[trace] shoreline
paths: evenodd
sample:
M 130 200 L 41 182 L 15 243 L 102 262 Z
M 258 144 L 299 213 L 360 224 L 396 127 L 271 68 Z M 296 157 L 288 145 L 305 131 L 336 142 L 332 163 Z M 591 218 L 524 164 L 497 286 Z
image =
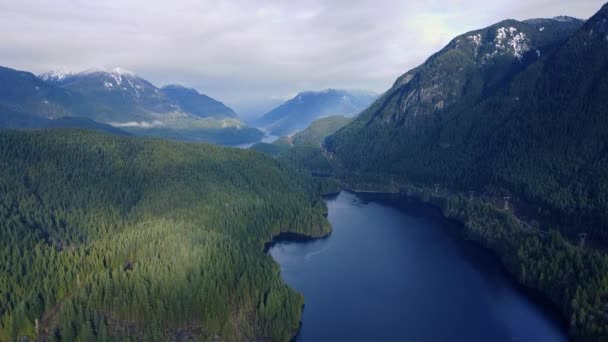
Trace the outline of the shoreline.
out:
M 324 235 L 320 236 L 315 236 L 292 232 L 282 232 L 278 234 L 273 236 L 268 242 L 264 243 L 264 250 L 263 248 L 264 253 L 268 254 L 269 250 L 274 246 L 279 243 L 284 242 L 306 242 L 325 239 L 331 236 L 333 230 L 331 230 Z
M 340 192 L 323 195 L 324 200 L 340 194 L 343 191 L 357 196 L 365 201 L 375 201 L 392 206 L 399 210 L 410 210 L 419 215 L 443 220 L 449 224 L 446 231 L 457 243 L 470 244 L 486 253 L 496 261 L 499 270 L 516 289 L 548 316 L 555 321 L 556 327 L 560 329 L 568 339 L 572 338 L 567 318 L 557 303 L 539 289 L 525 285 L 517 277 L 503 260 L 498 252 L 478 241 L 467 236 L 465 224 L 462 220 L 456 217 L 451 217 L 446 215 L 440 205 L 402 192 L 364 191 L 358 191 L 344 187 Z M 269 254 L 269 250 L 278 243 L 285 242 L 304 243 L 329 238 L 334 230 L 330 229 L 327 234 L 320 236 L 312 236 L 300 233 L 282 232 L 274 236 L 264 244 L 264 253 Z M 296 341 L 302 330 L 303 323 L 303 313 L 306 306 L 305 298 L 300 313 L 298 328 L 294 332 L 290 341 Z M 413 210 L 417 208 L 422 210 Z
M 317 236 L 308 235 L 301 233 L 285 231 L 286 232 L 281 232 L 271 237 L 271 239 L 264 243 L 263 253 L 270 256 L 274 262 L 278 264 L 276 260 L 269 255 L 269 250 L 278 243 L 285 242 L 294 242 L 298 243 L 326 239 L 330 237 L 334 229 L 330 226 L 329 231 L 323 235 Z M 303 323 L 303 313 L 306 305 L 304 299 L 300 312 L 298 327 L 292 335 L 290 342 L 295 342 L 301 331 Z M 323 200 L 328 197 L 339 195 L 340 191 L 334 194 L 325 194 L 321 196 Z M 304 298 L 303 294 L 294 289 L 282 279 L 281 280 L 284 284 L 291 289 L 302 296 Z

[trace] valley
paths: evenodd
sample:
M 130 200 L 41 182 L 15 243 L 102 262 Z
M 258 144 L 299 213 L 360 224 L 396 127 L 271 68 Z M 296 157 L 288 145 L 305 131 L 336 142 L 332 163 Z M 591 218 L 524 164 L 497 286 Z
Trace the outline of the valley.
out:
M 371 9 L 360 4 L 323 6 L 313 10 L 275 3 L 273 8 L 185 3 L 166 9 L 153 1 L 136 16 L 158 18 L 142 36 L 143 27 L 122 21 L 135 12 L 112 0 L 94 5 L 72 4 L 88 16 L 65 16 L 78 22 L 77 50 L 51 49 L 22 24 L 3 43 L 11 53 L 0 53 L 17 67 L 0 67 L 0 341 L 338 341 L 403 340 L 426 341 L 608 341 L 608 4 L 593 7 L 586 20 L 564 15 L 537 19 L 538 8 L 498 5 L 502 11 L 485 11 L 477 29 L 452 6 L 424 3 L 399 11 L 381 1 Z M 104 39 L 82 42 L 96 20 L 130 31 L 130 44 L 89 55 Z M 19 3 L 0 7 L 21 15 L 24 23 L 43 13 L 48 26 L 56 21 L 45 5 L 35 11 Z M 140 68 L 143 75 L 121 68 L 84 68 L 104 58 Z M 429 32 L 407 31 L 406 15 L 425 19 Z M 16 61 L 21 42 L 33 49 Z M 278 40 L 266 41 L 257 36 L 268 29 Z M 74 71 L 44 72 L 64 63 Z M 365 20 L 376 9 L 384 17 Z M 456 6 L 479 9 L 471 1 Z M 400 59 L 417 55 L 416 64 Z M 249 111 L 256 106 L 265 108 L 254 115 Z M 420 57 L 431 45 L 436 52 Z

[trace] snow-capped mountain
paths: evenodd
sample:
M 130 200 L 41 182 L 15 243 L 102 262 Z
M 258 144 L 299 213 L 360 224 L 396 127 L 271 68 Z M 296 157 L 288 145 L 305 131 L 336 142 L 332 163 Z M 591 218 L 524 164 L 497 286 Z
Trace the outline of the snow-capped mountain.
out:
M 583 25 L 583 21 L 572 18 L 560 17 L 556 19 L 536 19 L 524 21 L 506 20 L 480 30 L 476 30 L 456 37 L 443 49 L 429 58 L 423 65 L 409 71 L 397 79 L 392 88 L 384 97 L 391 104 L 384 107 L 382 117 L 384 121 L 405 124 L 426 120 L 426 114 L 441 111 L 461 101 L 473 101 L 484 94 L 485 89 L 490 89 L 508 81 L 527 66 L 549 54 L 575 31 Z
M 377 94 L 371 92 L 361 91 L 351 91 L 331 89 L 327 89 L 319 92 L 309 91 L 299 93 L 293 98 L 267 113 L 257 120 L 256 124 L 267 129 L 271 134 L 278 135 L 288 134 L 305 128 L 316 119 L 332 115 L 342 115 L 351 117 L 357 114 L 367 107 L 377 98 Z
M 109 122 L 136 121 L 144 121 L 149 118 L 150 114 L 175 116 L 184 115 L 193 115 L 200 118 L 236 118 L 236 113 L 222 103 L 198 92 L 197 90 L 179 85 L 170 85 L 159 89 L 151 83 L 132 72 L 119 68 L 109 70 L 93 69 L 77 73 L 61 72 L 51 72 L 40 75 L 39 77 L 49 83 L 86 96 L 89 106 L 96 106 L 95 111 L 85 106 L 81 111 L 91 113 L 98 119 Z
M 138 120 L 146 120 L 150 113 L 161 114 L 165 113 L 178 112 L 179 108 L 166 97 L 151 83 L 133 73 L 119 68 L 108 70 L 110 71 L 94 69 L 76 73 L 52 72 L 40 75 L 39 77 L 49 83 L 63 88 L 72 92 L 81 94 L 86 97 L 86 101 L 75 108 L 79 115 L 89 116 L 97 120 L 108 122 L 116 122 Z
M 36 76 L 30 73 L 6 68 L 0 68 L 0 110 L 3 115 L 0 126 L 17 128 L 71 126 L 80 125 L 87 128 L 103 126 L 94 124 L 92 120 L 103 125 L 105 132 L 108 124 L 134 134 L 165 137 L 175 139 L 205 141 L 226 144 L 242 144 L 259 141 L 263 135 L 261 131 L 248 126 L 238 119 L 233 111 L 221 103 L 194 90 L 178 86 L 169 87 L 161 90 L 148 81 L 127 70 L 117 68 L 112 70 L 89 70 L 76 73 L 55 71 Z M 91 120 L 64 120 L 60 122 L 44 123 L 40 120 L 54 120 L 66 117 L 86 118 Z
M 67 77 L 73 75 L 73 73 L 68 71 L 54 70 L 38 75 L 38 77 L 44 81 L 52 84 L 56 84 L 61 82 L 62 81 Z

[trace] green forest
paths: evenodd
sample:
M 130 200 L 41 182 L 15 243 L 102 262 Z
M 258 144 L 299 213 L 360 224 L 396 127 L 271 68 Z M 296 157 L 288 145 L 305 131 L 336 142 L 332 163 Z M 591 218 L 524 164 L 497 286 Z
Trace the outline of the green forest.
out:
M 463 223 L 464 230 L 460 232 L 463 236 L 476 242 L 493 251 L 521 284 L 529 288 L 538 290 L 559 308 L 565 322 L 569 327 L 569 336 L 575 340 L 584 341 L 605 341 L 608 334 L 608 257 L 604 252 L 576 245 L 567 240 L 557 230 L 542 231 L 522 225 L 510 212 L 497 208 L 494 203 L 483 201 L 465 194 L 453 194 L 409 186 L 401 189 L 402 193 L 419 201 L 433 204 L 441 209 L 445 217 L 457 220 Z
M 252 151 L 152 139 L 112 136 L 78 130 L 44 130 L 40 131 L 1 131 L 0 137 L 0 260 L 0 341 L 10 341 L 24 338 L 75 341 L 199 339 L 246 340 L 289 340 L 299 327 L 303 298 L 281 281 L 278 267 L 264 251 L 264 244 L 281 232 L 289 231 L 312 236 L 326 235 L 330 229 L 315 183 L 288 164 Z

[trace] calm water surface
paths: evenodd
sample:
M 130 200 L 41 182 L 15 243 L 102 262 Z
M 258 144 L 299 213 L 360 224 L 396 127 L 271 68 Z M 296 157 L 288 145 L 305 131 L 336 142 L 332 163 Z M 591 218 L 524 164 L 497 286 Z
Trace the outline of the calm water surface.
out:
M 367 202 L 354 194 L 344 192 L 327 201 L 333 232 L 329 238 L 308 242 L 279 242 L 268 251 L 281 266 L 283 280 L 305 296 L 304 322 L 297 341 L 511 341 L 567 341 L 564 332 L 553 315 L 522 292 L 506 274 L 495 258 L 485 250 L 455 238 L 450 233 L 449 223 L 436 215 L 429 215 L 426 207 L 418 209 L 397 209 L 392 202 Z

